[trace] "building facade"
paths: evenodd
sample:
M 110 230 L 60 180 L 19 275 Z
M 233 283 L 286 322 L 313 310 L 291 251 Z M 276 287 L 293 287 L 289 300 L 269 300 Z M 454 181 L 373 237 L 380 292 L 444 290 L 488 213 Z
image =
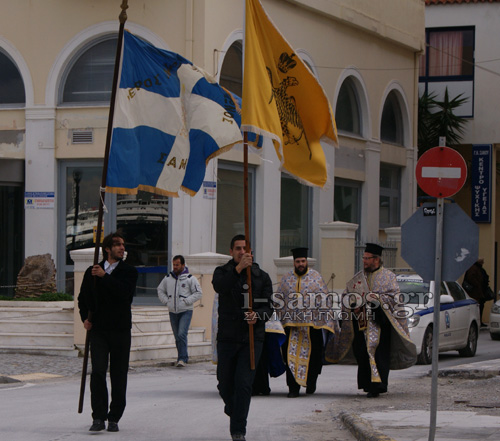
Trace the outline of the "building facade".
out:
M 308 188 L 281 171 L 270 141 L 265 141 L 263 150 L 250 153 L 250 201 L 252 247 L 258 262 L 275 277 L 274 258 L 288 255 L 294 246 L 308 246 L 313 257 L 320 258 L 319 224 L 340 221 L 358 224 L 359 240 L 385 241 L 385 229 L 401 225 L 416 208 L 415 162 L 417 158 L 416 141 L 419 57 L 424 48 L 424 6 L 422 0 L 330 0 L 262 0 L 263 7 L 288 41 L 320 81 L 332 106 L 338 127 L 340 148 L 325 147 L 331 182 L 328 189 Z M 82 3 L 59 0 L 12 1 L 0 0 L 3 13 L 0 19 L 0 264 L 0 295 L 12 295 L 17 274 L 26 256 L 50 253 L 56 264 L 59 290 L 73 292 L 73 264 L 68 251 L 93 246 L 93 232 L 98 204 L 120 9 L 120 0 L 90 0 Z M 204 185 L 195 197 L 164 198 L 141 192 L 137 196 L 105 195 L 104 233 L 120 227 L 125 232 L 130 262 L 140 269 L 139 298 L 155 297 L 155 287 L 168 265 L 170 255 L 212 252 L 228 254 L 230 237 L 243 231 L 242 170 L 242 147 L 238 146 L 208 164 Z M 244 7 L 244 0 L 145 0 L 129 2 L 127 29 L 156 46 L 179 53 L 213 75 L 226 87 L 241 96 Z

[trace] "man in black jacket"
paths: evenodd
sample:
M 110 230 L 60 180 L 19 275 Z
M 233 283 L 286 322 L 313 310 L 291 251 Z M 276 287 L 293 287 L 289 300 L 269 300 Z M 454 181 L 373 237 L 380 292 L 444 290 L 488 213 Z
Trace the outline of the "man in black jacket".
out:
M 92 368 L 90 384 L 93 423 L 89 431 L 104 431 L 106 419 L 108 421 L 108 431 L 118 432 L 118 423 L 125 409 L 126 401 L 127 378 L 130 352 L 132 319 L 131 306 L 136 286 L 138 275 L 135 268 L 123 262 L 125 246 L 123 237 L 117 232 L 104 237 L 102 245 L 104 260 L 98 264 L 88 268 L 84 276 L 78 300 L 80 315 L 85 328 L 89 333 Z M 106 374 L 108 366 L 108 358 L 110 363 L 111 401 L 108 412 L 108 394 L 106 382 Z
M 249 324 L 253 325 L 254 337 L 255 364 L 257 364 L 262 351 L 265 334 L 265 322 L 269 319 L 273 312 L 271 305 L 272 285 L 269 275 L 260 269 L 253 261 L 252 255 L 246 252 L 246 245 L 245 236 L 237 235 L 231 241 L 230 254 L 232 258 L 228 263 L 215 269 L 212 282 L 214 289 L 219 295 L 217 345 L 218 364 L 217 369 L 218 389 L 225 405 L 224 411 L 230 418 L 230 432 L 233 440 L 245 440 L 247 418 L 249 410 L 255 371 L 250 366 Z M 248 312 L 248 290 L 246 268 L 251 266 L 252 304 L 252 312 Z

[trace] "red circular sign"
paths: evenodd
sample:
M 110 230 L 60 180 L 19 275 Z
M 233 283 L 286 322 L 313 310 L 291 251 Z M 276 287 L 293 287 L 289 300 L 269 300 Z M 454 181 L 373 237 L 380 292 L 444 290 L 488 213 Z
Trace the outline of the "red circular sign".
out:
M 423 191 L 429 195 L 438 198 L 449 197 L 455 194 L 461 189 L 465 182 L 467 175 L 467 170 L 464 158 L 454 149 L 447 147 L 434 147 L 423 154 L 417 162 L 416 171 L 416 177 L 418 184 Z

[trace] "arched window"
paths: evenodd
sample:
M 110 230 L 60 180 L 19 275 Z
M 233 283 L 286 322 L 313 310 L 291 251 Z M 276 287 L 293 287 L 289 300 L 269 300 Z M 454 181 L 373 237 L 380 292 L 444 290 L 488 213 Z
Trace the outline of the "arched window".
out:
M 242 98 L 242 79 L 243 75 L 242 68 L 242 45 L 241 41 L 235 41 L 229 48 L 226 53 L 222 64 L 219 84 Z
M 391 91 L 388 95 L 384 104 L 381 125 L 381 140 L 392 144 L 403 145 L 403 123 L 401 107 L 395 92 Z
M 5 106 L 25 106 L 25 90 L 23 80 L 19 71 L 19 70 L 10 57 L 0 50 L 0 105 Z
M 89 47 L 87 46 L 82 53 L 81 51 L 69 66 L 63 82 L 62 92 L 59 101 L 62 104 L 87 104 L 104 103 L 109 104 L 111 96 L 112 85 L 117 43 L 117 36 L 108 36 L 108 38 L 94 43 Z
M 355 85 L 351 78 L 346 78 L 340 89 L 337 101 L 335 113 L 335 118 L 338 130 L 358 135 L 361 135 L 361 124 L 359 100 Z

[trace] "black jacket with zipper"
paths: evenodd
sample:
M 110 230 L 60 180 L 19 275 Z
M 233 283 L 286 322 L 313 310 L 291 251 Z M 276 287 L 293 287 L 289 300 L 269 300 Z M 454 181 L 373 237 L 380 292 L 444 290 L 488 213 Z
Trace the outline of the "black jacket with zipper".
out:
M 233 259 L 224 265 L 217 267 L 214 272 L 212 283 L 215 290 L 219 296 L 217 341 L 222 342 L 245 343 L 249 342 L 249 325 L 245 319 L 245 313 L 248 309 L 245 303 L 245 296 L 248 291 L 246 283 L 247 279 L 247 272 L 245 268 L 239 275 L 236 269 L 236 263 Z M 268 274 L 254 262 L 251 269 L 252 295 L 252 310 L 258 314 L 258 319 L 254 326 L 254 339 L 258 341 L 264 341 L 265 333 L 265 322 L 269 319 L 273 312 L 271 304 L 272 292 L 272 283 Z

